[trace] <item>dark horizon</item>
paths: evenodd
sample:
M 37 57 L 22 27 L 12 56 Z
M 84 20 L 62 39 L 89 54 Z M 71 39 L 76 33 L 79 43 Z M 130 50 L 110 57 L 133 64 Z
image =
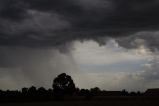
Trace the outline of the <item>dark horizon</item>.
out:
M 128 90 L 124 88 L 120 90 L 112 90 L 100 89 L 99 87 L 95 86 L 91 88 L 81 88 L 78 86 L 76 86 L 76 84 L 74 82 L 72 77 L 70 76 L 74 84 L 75 84 L 75 88 L 80 90 L 84 89 L 85 90 L 98 89 L 100 91 L 109 91 L 107 92 L 111 91 L 109 92 L 113 91 L 117 92 L 116 91 L 118 92 L 119 91 L 125 91 L 129 93 L 138 93 L 136 92 L 144 93 L 149 90 L 159 90 L 159 88 L 148 88 L 144 91 L 137 90 L 135 91 L 128 91 Z M 51 88 L 47 88 L 43 87 L 44 86 L 39 87 L 32 85 L 29 87 L 23 87 L 20 89 L 13 89 L 15 90 L 11 89 L 8 89 L 4 90 L 0 89 L 0 91 L 15 91 L 22 92 L 22 89 L 36 88 L 37 91 L 40 87 L 41 90 L 41 88 L 47 90 L 53 90 L 53 88 L 54 90 L 53 85 L 55 82 L 54 83 L 55 78 L 54 77 L 51 85 L 53 86 Z M 56 79 L 59 75 L 64 74 L 65 74 L 69 76 L 67 73 L 62 73 L 58 75 L 57 74 Z
M 0 103 L 9 103 L 14 102 L 18 103 L 25 102 L 31 103 L 29 102 L 40 102 L 51 101 L 49 102 L 58 101 L 91 101 L 100 101 L 107 100 L 111 101 L 122 100 L 126 101 L 129 100 L 133 100 L 134 98 L 141 101 L 142 100 L 146 100 L 153 99 L 155 100 L 159 98 L 159 88 L 157 89 L 148 89 L 147 91 L 143 92 L 137 91 L 139 92 L 129 92 L 124 89 L 121 91 L 111 91 L 101 90 L 100 88 L 96 87 L 89 89 L 80 89 L 76 87 L 74 81 L 73 81 L 71 76 L 70 76 L 65 73 L 62 73 L 55 78 L 54 78 L 52 86 L 53 89 L 48 89 L 48 90 L 43 87 L 37 88 L 33 86 L 32 86 L 28 88 L 23 87 L 20 91 L 16 90 L 14 91 L 8 90 L 4 91 L 0 90 Z

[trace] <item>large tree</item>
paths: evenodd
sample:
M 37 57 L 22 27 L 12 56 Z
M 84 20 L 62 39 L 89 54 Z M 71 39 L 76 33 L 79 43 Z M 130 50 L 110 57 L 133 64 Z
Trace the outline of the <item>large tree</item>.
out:
M 72 95 L 75 91 L 76 90 L 75 85 L 71 77 L 72 76 L 70 76 L 65 73 L 63 73 L 59 75 L 53 80 L 53 86 L 52 84 L 53 90 L 55 95 L 62 95 L 67 94 Z

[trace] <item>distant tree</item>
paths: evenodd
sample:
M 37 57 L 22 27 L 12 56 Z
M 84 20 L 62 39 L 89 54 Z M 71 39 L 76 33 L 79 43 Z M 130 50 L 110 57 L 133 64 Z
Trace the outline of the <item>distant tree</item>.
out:
M 137 93 L 138 97 L 139 96 L 142 94 L 139 90 Z
M 33 98 L 36 97 L 36 91 L 37 91 L 36 87 L 32 86 L 28 89 L 28 94 L 27 92 L 28 96 L 29 96 Z
M 76 96 L 80 94 L 80 90 L 77 86 L 76 88 L 75 93 Z
M 22 92 L 23 94 L 27 94 L 28 90 L 28 88 L 22 88 Z
M 37 93 L 38 91 L 39 96 L 43 96 L 47 94 L 47 90 L 43 87 L 39 87 L 41 88 L 38 88 Z
M 95 88 L 91 88 L 90 90 L 91 94 L 95 96 L 99 95 L 100 91 L 101 92 L 100 88 L 96 87 Z
M 133 91 L 131 93 L 130 91 L 130 96 L 136 96 L 137 93 Z
M 25 97 L 26 97 L 28 92 L 28 88 L 22 88 L 22 96 Z
M 42 94 L 46 93 L 46 89 L 44 87 L 40 87 L 40 89 L 39 87 L 37 91 Z
M 43 100 L 47 99 L 48 95 L 47 90 L 43 87 L 41 87 L 37 89 L 37 92 L 38 98 Z
M 36 87 L 32 86 L 28 89 L 28 92 L 32 93 L 36 92 Z
M 76 88 L 75 89 L 75 85 L 71 77 L 72 76 L 70 76 L 65 73 L 63 73 L 59 75 L 53 80 L 53 86 L 52 84 L 54 94 L 57 96 L 62 96 L 66 94 L 71 95 L 75 92 Z
M 122 96 L 127 96 L 129 94 L 128 91 L 127 92 L 124 88 L 121 92 L 122 94 Z
M 84 96 L 86 100 L 90 100 L 92 96 L 91 92 L 89 91 L 91 90 L 85 89 L 81 89 L 80 92 L 80 96 Z

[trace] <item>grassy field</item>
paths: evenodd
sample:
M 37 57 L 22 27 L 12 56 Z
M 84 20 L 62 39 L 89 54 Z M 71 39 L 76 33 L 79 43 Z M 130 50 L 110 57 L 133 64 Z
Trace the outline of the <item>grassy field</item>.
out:
M 104 101 L 60 101 L 44 102 L 39 102 L 23 103 L 1 103 L 0 106 L 103 106 L 101 105 L 106 106 L 159 106 L 159 101 L 155 100 L 145 100 L 147 101 L 142 100 L 144 101 L 140 100 L 115 100 L 116 101 L 112 100 L 114 101 L 108 100 Z

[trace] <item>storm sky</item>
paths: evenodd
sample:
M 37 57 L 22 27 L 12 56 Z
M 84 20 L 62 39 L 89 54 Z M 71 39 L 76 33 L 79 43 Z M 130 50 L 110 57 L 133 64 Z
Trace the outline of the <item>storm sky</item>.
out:
M 23 87 L 28 87 L 33 85 L 38 87 L 43 86 L 47 88 L 51 88 L 53 79 L 59 74 L 64 72 L 71 75 L 77 87 L 82 88 L 90 88 L 98 86 L 99 88 L 107 90 L 119 90 L 126 89 L 130 91 L 135 90 L 139 90 L 143 91 L 149 88 L 154 88 L 159 87 L 159 20 L 159 0 L 0 0 L 0 89 L 20 89 Z

